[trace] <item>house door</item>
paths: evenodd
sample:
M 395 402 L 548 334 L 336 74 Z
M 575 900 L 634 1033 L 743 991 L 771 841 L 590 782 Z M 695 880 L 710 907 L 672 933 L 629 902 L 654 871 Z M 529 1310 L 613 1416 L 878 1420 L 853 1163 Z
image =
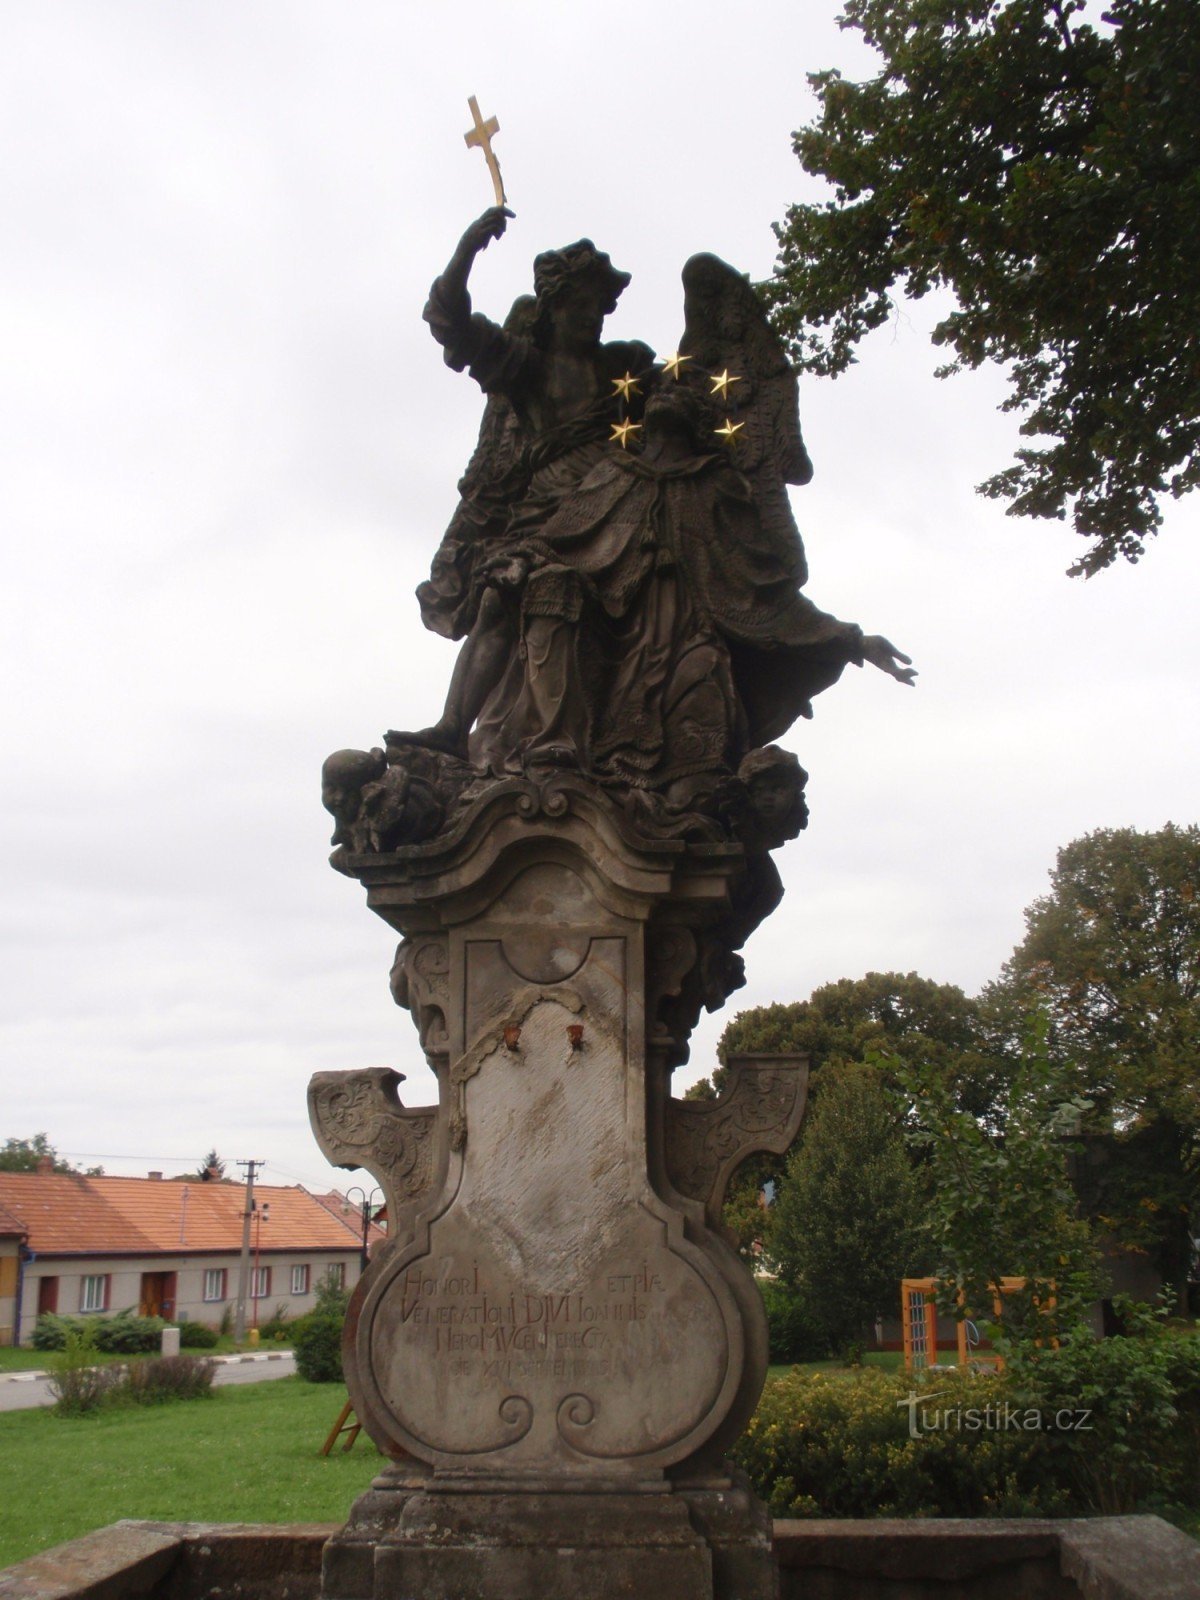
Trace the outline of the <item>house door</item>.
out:
M 169 1318 L 175 1316 L 176 1274 L 172 1272 L 142 1273 L 139 1306 L 139 1315 Z
M 38 1296 L 37 1307 L 38 1315 L 57 1312 L 58 1300 L 58 1289 L 59 1281 L 57 1276 L 43 1276 L 38 1279 Z

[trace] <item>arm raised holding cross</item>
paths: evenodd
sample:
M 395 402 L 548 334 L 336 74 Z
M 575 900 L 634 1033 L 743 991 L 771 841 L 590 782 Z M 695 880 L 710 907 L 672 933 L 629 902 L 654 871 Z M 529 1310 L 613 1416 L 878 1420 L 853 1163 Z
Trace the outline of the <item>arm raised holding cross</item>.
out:
M 499 205 L 489 208 L 466 229 L 440 279 L 445 291 L 466 297 L 468 277 L 476 256 L 489 246 L 492 241 L 501 237 L 506 230 L 508 220 L 515 214 L 505 206 Z

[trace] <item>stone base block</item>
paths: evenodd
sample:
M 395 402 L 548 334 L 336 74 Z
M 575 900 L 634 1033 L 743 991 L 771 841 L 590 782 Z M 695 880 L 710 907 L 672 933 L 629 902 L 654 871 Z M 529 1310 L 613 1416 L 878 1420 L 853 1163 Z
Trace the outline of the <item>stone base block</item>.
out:
M 677 1483 L 676 1494 L 686 1503 L 692 1524 L 704 1539 L 711 1553 L 714 1600 L 777 1600 L 780 1594 L 778 1565 L 773 1548 L 773 1524 L 766 1507 L 752 1492 L 744 1475 L 737 1471 L 731 1478 L 720 1477 L 709 1483 Z
M 409 1496 L 397 1525 L 376 1548 L 374 1600 L 551 1600 L 713 1600 L 712 1561 L 705 1539 L 693 1528 L 685 1502 L 661 1486 L 654 1492 L 570 1492 L 548 1487 L 515 1488 L 511 1485 L 488 1492 L 435 1489 Z
M 375 1593 L 375 1551 L 386 1535 L 398 1526 L 407 1500 L 427 1486 L 429 1475 L 413 1462 L 411 1471 L 405 1467 L 390 1467 L 374 1479 L 370 1487 L 354 1502 L 347 1522 L 326 1544 L 322 1559 L 321 1595 L 336 1600 L 371 1600 Z
M 321 1600 L 462 1600 L 585 1596 L 593 1600 L 642 1595 L 665 1600 L 778 1600 L 779 1584 L 769 1515 L 744 1482 L 723 1476 L 671 1486 L 660 1481 L 632 1488 L 627 1483 L 566 1489 L 559 1482 L 484 1484 L 393 1467 L 380 1475 L 354 1505 L 346 1525 L 326 1544 L 322 1572 Z

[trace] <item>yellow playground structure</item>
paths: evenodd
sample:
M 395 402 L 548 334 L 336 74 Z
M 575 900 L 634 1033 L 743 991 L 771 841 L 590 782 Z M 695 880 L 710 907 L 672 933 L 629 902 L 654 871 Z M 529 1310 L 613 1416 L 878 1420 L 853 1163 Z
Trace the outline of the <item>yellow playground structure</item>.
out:
M 954 1344 L 938 1343 L 937 1280 L 932 1278 L 905 1278 L 901 1284 L 903 1347 L 905 1368 L 910 1371 L 921 1370 L 940 1365 L 956 1365 L 960 1367 L 1003 1369 L 1003 1358 L 987 1346 L 974 1320 L 969 1315 L 956 1319 Z M 1023 1289 L 1026 1281 L 1024 1277 L 1006 1277 L 1001 1280 L 1000 1293 L 994 1296 L 993 1313 L 999 1318 L 1003 1295 Z M 955 1352 L 955 1361 L 939 1362 L 939 1349 Z

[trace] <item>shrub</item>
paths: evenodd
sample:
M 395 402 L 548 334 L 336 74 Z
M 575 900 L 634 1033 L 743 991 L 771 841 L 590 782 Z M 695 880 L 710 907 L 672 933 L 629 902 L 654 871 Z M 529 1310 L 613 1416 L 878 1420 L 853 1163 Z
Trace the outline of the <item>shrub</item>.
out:
M 68 1334 L 88 1334 L 95 1352 L 114 1354 L 131 1354 L 152 1353 L 160 1347 L 161 1332 L 165 1324 L 161 1318 L 136 1316 L 130 1309 L 111 1316 L 92 1315 L 72 1317 L 45 1312 L 37 1319 L 31 1341 L 35 1349 L 48 1351 L 65 1350 Z
M 767 1314 L 770 1344 L 769 1348 L 770 1362 L 777 1364 L 787 1364 L 824 1359 L 831 1354 L 829 1338 L 805 1294 L 768 1279 L 758 1279 L 758 1284 Z
M 1149 1315 L 1125 1312 L 1129 1336 L 1098 1340 L 1085 1330 L 1015 1360 L 1004 1374 L 793 1373 L 769 1386 L 736 1455 L 777 1517 L 949 1516 L 1118 1514 L 1149 1509 L 1172 1512 L 1196 1504 L 1200 1490 L 1200 1337 L 1166 1329 Z M 915 1439 L 909 1432 L 910 1400 L 920 1420 Z
M 341 1382 L 343 1378 L 341 1343 L 344 1318 L 315 1311 L 293 1323 L 293 1345 L 298 1375 L 309 1382 Z
M 331 1267 L 317 1284 L 315 1290 L 313 1315 L 336 1316 L 339 1320 L 344 1320 L 349 1304 L 350 1295 L 348 1290 L 338 1282 Z
M 972 1412 L 981 1420 L 986 1408 L 1004 1405 L 1005 1378 L 938 1374 L 936 1381 L 866 1369 L 854 1374 L 795 1372 L 768 1386 L 750 1427 L 734 1454 L 776 1517 L 984 1516 L 1059 1515 L 1071 1509 L 1059 1485 L 1044 1433 L 972 1426 Z M 930 1397 L 916 1438 L 910 1436 L 908 1398 L 918 1392 Z M 947 1427 L 928 1426 L 937 1415 L 949 1419 Z
M 1171 1509 L 1196 1505 L 1200 1478 L 1200 1337 L 1173 1332 L 1145 1308 L 1123 1306 L 1127 1335 L 1099 1340 L 1082 1328 L 1056 1347 L 1032 1352 L 1014 1363 L 1010 1381 L 1015 1392 L 1049 1416 L 1062 1410 L 1085 1408 L 1089 1414 L 1085 1428 L 1055 1435 L 1056 1459 L 1079 1509 L 1104 1514 L 1122 1514 L 1141 1508 Z
M 153 1353 L 161 1348 L 161 1331 L 166 1324 L 161 1317 L 140 1317 L 129 1309 L 111 1316 L 88 1319 L 95 1324 L 96 1349 L 106 1353 L 129 1354 Z
M 72 1333 L 79 1335 L 85 1332 L 83 1318 L 70 1318 L 53 1313 L 42 1313 L 37 1318 L 31 1338 L 32 1348 L 41 1351 L 62 1351 L 66 1348 L 68 1335 Z
M 190 1320 L 180 1323 L 180 1338 L 181 1346 L 194 1349 L 212 1349 L 219 1343 L 219 1336 L 216 1330 L 204 1324 Z
M 107 1402 L 120 1382 L 123 1370 L 118 1366 L 96 1367 L 95 1362 L 96 1349 L 91 1329 L 69 1329 L 65 1332 L 62 1352 L 52 1359 L 48 1386 L 55 1397 L 54 1410 L 56 1414 L 75 1416 L 91 1413 Z
M 213 1360 L 186 1355 L 150 1359 L 133 1364 L 126 1370 L 119 1394 L 136 1404 L 155 1404 L 171 1401 L 211 1397 L 216 1364 Z
M 260 1337 L 265 1340 L 280 1342 L 287 1338 L 291 1328 L 291 1322 L 288 1315 L 286 1304 L 281 1302 L 277 1304 L 270 1318 L 266 1321 L 260 1324 Z

